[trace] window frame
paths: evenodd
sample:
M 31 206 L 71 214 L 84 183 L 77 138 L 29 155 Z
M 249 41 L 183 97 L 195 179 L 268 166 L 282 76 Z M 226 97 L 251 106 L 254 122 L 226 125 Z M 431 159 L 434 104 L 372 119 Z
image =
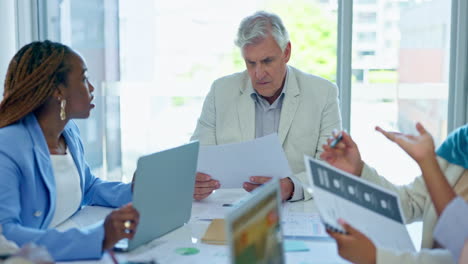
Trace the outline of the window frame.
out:
M 468 50 L 468 2 L 464 0 L 452 0 L 451 21 L 450 59 L 449 78 L 448 117 L 447 131 L 449 132 L 459 127 L 468 123 Z

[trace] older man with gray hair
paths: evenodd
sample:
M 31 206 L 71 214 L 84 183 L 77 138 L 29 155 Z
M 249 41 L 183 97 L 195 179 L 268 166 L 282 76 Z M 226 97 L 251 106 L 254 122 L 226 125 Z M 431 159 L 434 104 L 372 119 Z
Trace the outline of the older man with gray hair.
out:
M 243 19 L 240 25 L 235 43 L 241 50 L 247 70 L 215 80 L 205 100 L 202 112 L 191 140 L 198 139 L 202 145 L 216 145 L 246 141 L 265 136 L 272 133 L 278 133 L 283 148 L 294 175 L 281 179 L 282 199 L 292 201 L 311 198 L 303 189 L 301 182 L 307 182 L 303 155 L 318 157 L 322 151 L 321 147 L 332 134 L 333 129 L 341 129 L 341 117 L 338 105 L 338 91 L 334 84 L 320 77 L 305 73 L 287 64 L 291 55 L 291 46 L 289 35 L 280 18 L 276 14 L 260 11 Z M 207 197 L 216 189 L 222 187 L 216 179 L 216 175 L 197 173 L 194 195 L 194 199 L 201 200 Z M 272 178 L 267 175 L 251 175 L 250 182 L 244 182 L 243 188 L 250 192 Z

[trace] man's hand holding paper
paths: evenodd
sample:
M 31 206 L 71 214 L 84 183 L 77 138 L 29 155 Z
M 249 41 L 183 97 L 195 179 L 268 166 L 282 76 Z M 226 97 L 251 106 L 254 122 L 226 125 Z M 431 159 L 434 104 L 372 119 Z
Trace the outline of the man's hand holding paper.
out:
M 243 187 L 246 191 L 250 192 L 252 191 L 263 184 L 271 180 L 272 178 L 273 177 L 259 176 L 251 176 L 249 182 L 245 182 L 243 183 Z M 294 189 L 294 185 L 292 181 L 289 177 L 285 177 L 280 180 L 282 200 L 286 200 L 290 197 L 292 196 Z
M 253 140 L 239 143 L 228 144 L 213 146 L 204 146 L 200 148 L 197 179 L 194 196 L 195 199 L 200 200 L 205 198 L 211 194 L 214 189 L 221 188 L 243 188 L 250 192 L 273 178 L 282 178 L 282 186 L 289 187 L 288 182 L 293 185 L 287 177 L 293 175 L 277 135 L 273 134 L 267 136 Z
M 201 200 L 207 197 L 215 190 L 221 187 L 219 181 L 212 179 L 210 175 L 198 172 L 196 176 L 195 188 L 193 196 L 195 200 Z

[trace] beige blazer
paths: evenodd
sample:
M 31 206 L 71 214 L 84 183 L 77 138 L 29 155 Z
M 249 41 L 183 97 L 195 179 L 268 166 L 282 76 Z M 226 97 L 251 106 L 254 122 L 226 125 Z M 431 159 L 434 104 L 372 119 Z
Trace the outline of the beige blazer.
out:
M 465 243 L 461 253 L 461 255 L 459 260 L 459 264 L 466 263 L 464 264 L 468 263 L 468 239 Z
M 325 144 L 333 129 L 341 129 L 341 117 L 338 104 L 338 94 L 337 87 L 332 83 L 322 78 L 302 72 L 294 67 L 288 66 L 287 82 L 288 86 L 285 90 L 285 95 L 280 116 L 280 121 L 278 134 L 290 166 L 295 176 L 302 182 L 308 182 L 305 171 L 304 154 L 318 158 L 322 150 L 322 144 Z M 191 140 L 198 139 L 202 145 L 215 145 L 247 141 L 255 138 L 255 105 L 251 95 L 247 92 L 252 85 L 248 73 L 244 71 L 217 79 L 213 84 L 205 100 L 201 115 Z M 309 199 L 310 195 L 304 192 L 305 199 Z
M 375 170 L 365 165 L 362 172 L 362 178 L 370 181 L 390 190 L 397 192 L 400 198 L 403 212 L 407 223 L 423 220 L 423 234 L 421 247 L 421 251 L 415 253 L 401 252 L 397 252 L 380 248 L 377 251 L 377 264 L 388 263 L 455 263 L 449 250 L 443 249 L 432 249 L 434 242 L 433 235 L 433 231 L 437 222 L 438 218 L 422 176 L 417 177 L 411 184 L 400 186 L 396 186 L 377 174 Z M 438 160 L 442 170 L 447 178 L 452 187 L 457 181 L 463 174 L 465 169 L 463 167 L 450 163 L 439 157 Z

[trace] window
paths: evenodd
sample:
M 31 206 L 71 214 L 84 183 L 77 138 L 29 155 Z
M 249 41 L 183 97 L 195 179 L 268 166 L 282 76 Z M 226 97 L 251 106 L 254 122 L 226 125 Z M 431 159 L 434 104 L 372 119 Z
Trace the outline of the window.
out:
M 64 42 L 80 52 L 86 58 L 96 89 L 96 109 L 88 120 L 79 120 L 89 160 L 94 171 L 103 178 L 130 180 L 136 167 L 136 161 L 139 156 L 188 142 L 195 127 L 205 97 L 214 79 L 245 69 L 240 52 L 233 42 L 241 19 L 261 9 L 277 13 L 282 19 L 290 34 L 293 48 L 290 64 L 302 70 L 336 81 L 336 34 L 337 28 L 336 1 L 288 0 L 287 4 L 280 0 L 238 1 L 234 2 L 211 0 L 192 1 L 188 0 L 171 1 L 139 0 L 137 5 L 134 1 L 120 0 L 95 0 L 91 1 L 73 0 L 47 1 L 47 38 Z
M 385 48 L 391 49 L 394 45 L 393 46 L 393 41 L 391 40 L 385 40 Z
M 400 19 L 394 24 L 398 34 L 385 35 L 386 40 L 382 42 L 375 42 L 375 55 L 372 60 L 368 60 L 359 52 L 352 58 L 353 72 L 362 73 L 362 78 L 353 78 L 351 105 L 351 132 L 360 149 L 363 159 L 377 169 L 379 173 L 396 184 L 405 184 L 411 182 L 416 176 L 420 175 L 420 171 L 416 163 L 403 151 L 397 146 L 378 133 L 374 131 L 374 126 L 378 125 L 391 130 L 409 133 L 415 132 L 415 122 L 420 121 L 431 133 L 438 145 L 447 135 L 447 112 L 449 55 L 450 39 L 450 5 L 445 1 L 434 0 L 407 5 L 397 6 Z M 358 50 L 368 47 L 366 42 L 375 41 L 377 35 L 370 33 L 358 33 L 358 37 L 352 44 L 353 49 Z M 418 234 L 420 226 L 410 228 L 411 232 Z M 381 9 L 378 15 L 385 17 L 386 9 Z M 377 32 L 383 32 L 384 28 L 377 28 Z M 412 237 L 420 238 L 419 234 Z M 432 40 L 427 41 L 430 35 Z
M 375 24 L 377 21 L 377 13 L 373 12 L 359 12 L 358 15 L 357 21 L 358 23 Z
M 359 42 L 372 43 L 376 42 L 377 37 L 377 33 L 375 32 L 358 32 L 357 35 L 357 39 Z
M 377 2 L 377 0 L 357 0 L 356 3 L 356 4 L 360 5 L 361 4 L 365 5 L 363 4 L 376 4 Z
M 393 26 L 394 22 L 392 21 L 385 21 L 385 29 L 391 29 Z
M 138 5 L 124 0 L 102 0 L 90 1 L 68 0 L 46 1 L 46 38 L 67 43 L 86 57 L 92 79 L 96 87 L 96 109 L 88 120 L 78 120 L 91 166 L 105 177 L 119 179 L 123 173 L 127 180 L 131 177 L 136 158 L 143 154 L 186 142 L 191 136 L 205 96 L 215 78 L 245 69 L 239 50 L 232 44 L 240 19 L 260 8 L 279 13 L 289 30 L 294 48 L 290 64 L 303 70 L 336 81 L 336 53 L 337 1 L 288 0 L 288 6 L 281 0 L 235 3 L 206 0 L 195 3 L 189 0 L 171 1 L 139 0 Z M 450 27 L 450 7 L 442 0 L 396 4 L 399 20 L 394 24 L 399 33 L 378 41 L 377 32 L 384 32 L 385 23 L 372 25 L 377 28 L 372 31 L 362 31 L 362 21 L 386 16 L 387 9 L 375 7 L 371 11 L 361 12 L 371 1 L 356 1 L 354 8 L 362 16 L 356 16 L 353 49 L 353 80 L 352 117 L 351 130 L 358 129 L 360 114 L 355 114 L 359 105 L 382 106 L 382 117 L 389 117 L 388 125 L 393 128 L 409 127 L 404 119 L 427 119 L 416 105 L 414 97 L 420 93 L 421 84 L 425 83 L 424 97 L 416 99 L 425 101 L 426 110 L 435 109 L 438 125 L 431 125 L 440 143 L 446 134 L 446 111 L 448 67 L 448 39 Z M 434 10 L 440 10 L 441 16 L 431 15 Z M 430 57 L 431 63 L 422 63 Z M 412 8 L 415 15 L 408 13 Z
M 160 1 L 146 0 L 141 4 L 146 7 L 144 11 L 132 2 L 120 0 L 120 48 L 122 78 L 118 85 L 120 91 L 123 165 L 124 176 L 128 177 L 134 171 L 136 158 L 142 154 L 174 146 L 188 141 L 195 127 L 204 99 L 213 81 L 222 76 L 244 70 L 245 66 L 239 50 L 234 44 L 237 28 L 242 18 L 262 9 L 277 13 L 282 19 L 290 34 L 293 48 L 290 64 L 304 71 L 316 74 L 334 81 L 336 73 L 336 15 L 333 11 L 334 5 L 317 1 L 295 0 L 288 1 L 287 5 L 281 0 L 227 2 L 214 0 L 193 1 L 189 0 L 175 1 Z M 143 120 L 144 127 L 134 119 L 135 115 Z M 142 31 L 147 32 L 145 36 L 133 35 Z
M 45 20 L 46 38 L 55 41 L 61 42 L 70 46 L 81 54 L 86 60 L 91 81 L 96 88 L 94 101 L 96 106 L 89 119 L 83 120 L 75 120 L 79 127 L 86 151 L 87 161 L 95 174 L 110 180 L 121 180 L 121 162 L 120 109 L 119 98 L 108 93 L 108 84 L 120 80 L 119 49 L 118 4 L 116 0 L 106 1 L 102 0 L 90 1 L 66 0 L 52 0 L 45 2 L 45 12 L 48 16 Z
M 450 6 L 436 1 L 427 1 L 423 3 L 418 3 L 399 9 L 400 19 L 397 24 L 399 33 L 394 36 L 386 36 L 387 40 L 383 43 L 377 42 L 372 61 L 366 60 L 366 50 L 360 50 L 353 59 L 353 71 L 362 73 L 362 78 L 356 79 L 352 85 L 351 131 L 362 147 L 371 164 L 376 164 L 382 171 L 383 175 L 401 175 L 393 179 L 395 183 L 403 184 L 413 180 L 408 175 L 418 176 L 419 171 L 404 153 L 381 136 L 372 132 L 375 125 L 381 125 L 387 128 L 413 133 L 415 121 L 420 121 L 431 131 L 438 144 L 446 137 L 447 129 L 448 67 L 450 15 Z M 384 160 L 376 152 L 376 145 L 381 146 L 382 153 L 396 153 L 391 155 L 396 158 L 405 157 L 395 162 L 408 165 L 397 166 Z M 375 32 L 361 32 L 353 45 L 353 49 L 359 50 L 364 40 L 375 40 Z M 426 37 L 432 35 L 433 40 L 428 42 Z M 379 15 L 385 15 L 386 10 L 384 8 Z M 393 42 L 397 45 L 388 45 Z
M 457 25 L 460 39 L 449 42 L 451 5 L 445 0 L 408 1 L 394 0 L 379 1 L 375 0 L 340 1 L 336 0 L 243 0 L 235 2 L 211 0 L 192 1 L 120 0 L 52 0 L 38 2 L 47 4 L 40 22 L 45 24 L 42 37 L 64 42 L 80 52 L 87 59 L 92 79 L 96 87 L 96 108 L 89 120 L 79 122 L 90 163 L 96 173 L 104 178 L 129 180 L 134 170 L 136 158 L 144 154 L 186 142 L 193 131 L 205 96 L 213 79 L 244 69 L 239 50 L 232 44 L 240 19 L 261 8 L 279 13 L 290 32 L 293 48 L 290 64 L 303 70 L 336 81 L 336 57 L 338 2 L 354 15 L 352 34 L 354 42 L 345 55 L 352 54 L 352 92 L 345 86 L 348 95 L 342 95 L 342 103 L 351 97 L 350 131 L 361 149 L 362 157 L 395 183 L 403 184 L 411 181 L 419 172 L 414 163 L 398 148 L 373 131 L 374 124 L 386 128 L 408 132 L 413 129 L 415 120 L 422 121 L 440 144 L 450 127 L 465 122 L 466 104 L 459 98 L 466 97 L 466 86 L 457 84 L 451 95 L 459 106 L 452 111 L 458 116 L 447 120 L 449 61 L 457 57 L 457 69 L 466 70 L 466 59 L 455 52 L 449 59 L 449 47 L 458 45 L 466 50 L 466 43 L 462 43 L 467 24 L 458 19 Z M 468 10 L 466 2 L 453 0 L 461 17 L 465 17 Z M 454 82 L 461 78 L 451 75 L 449 81 Z M 392 162 L 382 158 L 391 156 Z
M 369 50 L 365 50 L 363 51 L 358 51 L 358 55 L 359 57 L 368 56 L 373 56 L 375 55 L 375 51 Z
M 0 43 L 0 93 L 0 102 L 3 98 L 4 82 L 6 73 L 11 59 L 14 55 L 16 50 L 16 39 L 17 35 L 14 29 L 15 21 L 15 3 L 12 1 L 0 1 L 0 17 L 2 17 L 2 23 L 0 23 L 0 31 L 2 35 L 2 40 Z

